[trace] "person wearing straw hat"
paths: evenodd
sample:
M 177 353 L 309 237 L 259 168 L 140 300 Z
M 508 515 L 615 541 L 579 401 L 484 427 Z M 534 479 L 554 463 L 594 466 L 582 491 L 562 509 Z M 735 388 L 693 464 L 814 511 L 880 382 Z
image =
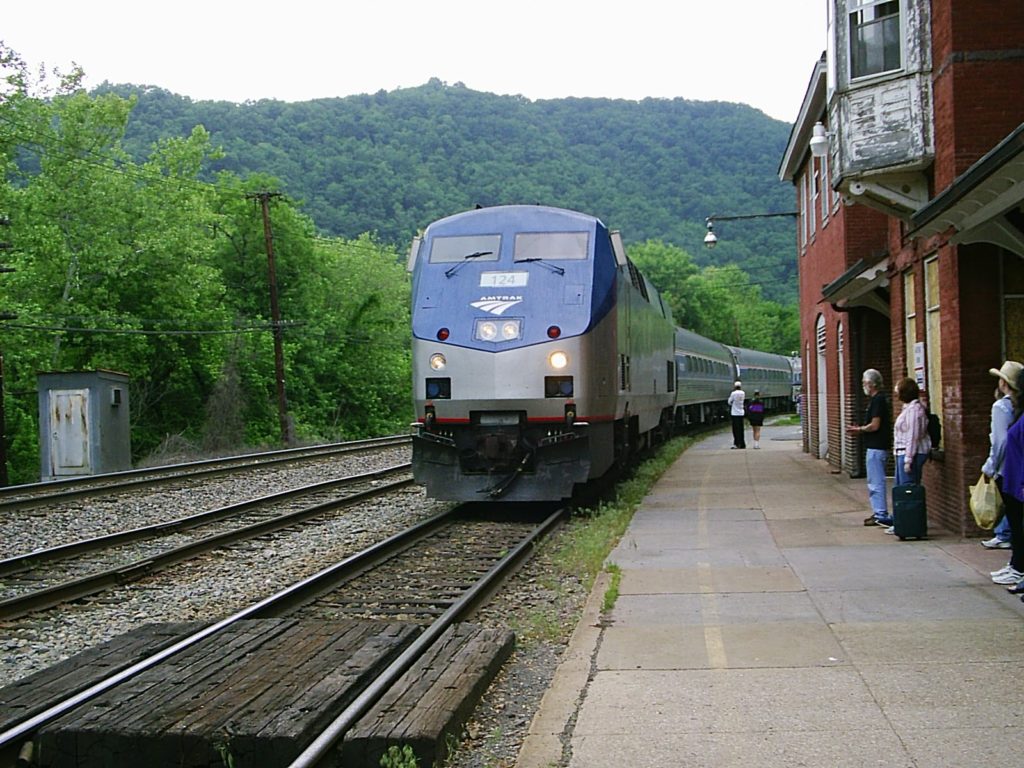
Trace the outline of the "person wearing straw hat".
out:
M 990 451 L 982 470 L 987 480 L 995 480 L 1003 498 L 1005 515 L 1010 528 L 1011 559 L 1004 567 L 990 574 L 993 582 L 1010 586 L 1012 591 L 1024 577 L 1024 533 L 1022 523 L 1022 502 L 1015 496 L 1011 481 L 1020 477 L 1024 469 L 1019 451 L 1010 449 L 1010 431 L 1015 427 L 1021 412 L 1020 391 L 1020 375 L 1024 366 L 1017 361 L 1007 360 L 999 369 L 991 368 L 988 373 L 998 378 L 997 391 L 1001 395 L 992 405 L 990 426 Z
M 1006 383 L 1011 379 L 1017 380 L 1013 375 L 1016 361 L 1006 361 L 1003 367 L 1007 369 L 1005 377 L 1000 375 L 1000 370 L 990 368 L 990 373 L 1000 379 L 995 390 L 990 421 L 990 450 L 981 470 L 987 482 L 1000 477 L 1004 457 L 1006 434 L 1014 420 L 1015 398 L 1006 393 L 1007 389 L 1011 394 L 1017 391 Z M 982 541 L 982 546 L 989 549 L 1010 549 L 1010 531 L 1008 521 L 1004 515 L 995 526 L 993 538 Z

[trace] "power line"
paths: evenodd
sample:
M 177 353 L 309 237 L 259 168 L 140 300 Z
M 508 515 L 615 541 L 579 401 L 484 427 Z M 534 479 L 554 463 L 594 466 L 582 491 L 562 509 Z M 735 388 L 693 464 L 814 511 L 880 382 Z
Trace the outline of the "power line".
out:
M 185 336 L 234 335 L 267 331 L 272 329 L 272 324 L 232 329 L 208 330 L 173 329 L 160 330 L 111 328 L 96 328 L 50 325 L 42 325 L 4 322 L 1 327 L 23 330 L 68 333 L 117 335 L 142 335 L 157 336 L 164 335 Z

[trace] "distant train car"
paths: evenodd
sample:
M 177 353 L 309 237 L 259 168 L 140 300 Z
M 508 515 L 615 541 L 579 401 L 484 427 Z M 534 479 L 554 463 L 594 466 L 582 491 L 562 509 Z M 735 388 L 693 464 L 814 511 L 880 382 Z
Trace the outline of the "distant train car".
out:
M 768 411 L 790 410 L 792 400 L 792 387 L 793 371 L 790 359 L 786 356 L 726 345 L 736 360 L 737 379 L 741 381 L 748 398 L 753 396 L 754 391 L 759 391 Z
M 413 474 L 433 498 L 452 500 L 500 499 L 514 501 L 552 500 L 570 496 L 575 485 L 603 475 L 612 465 L 671 430 L 676 398 L 675 328 L 670 314 L 652 285 L 627 258 L 620 239 L 595 217 L 567 210 L 538 206 L 504 206 L 467 211 L 432 223 L 411 249 L 413 398 L 416 417 L 413 445 Z
M 675 415 L 675 425 L 680 427 L 692 424 L 711 423 L 725 418 L 729 412 L 727 400 L 737 376 L 735 356 L 726 346 L 689 330 L 677 328 L 675 335 L 675 355 L 677 374 L 677 395 Z

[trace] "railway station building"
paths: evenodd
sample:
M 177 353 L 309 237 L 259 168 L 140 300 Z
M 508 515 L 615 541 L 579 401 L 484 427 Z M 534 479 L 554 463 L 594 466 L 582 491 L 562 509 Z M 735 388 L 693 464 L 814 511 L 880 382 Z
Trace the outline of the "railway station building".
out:
M 984 0 L 829 0 L 824 53 L 816 62 L 781 162 L 778 176 L 794 185 L 799 215 L 797 232 L 805 450 L 851 477 L 863 474 L 863 446 L 844 427 L 858 422 L 866 404 L 860 374 L 869 367 L 881 371 L 887 393 L 904 376 L 915 378 L 942 422 L 942 440 L 923 470 L 930 518 L 936 525 L 967 537 L 979 534 L 967 505 L 968 486 L 976 481 L 989 448 L 989 419 L 996 381 L 988 372 L 1007 359 L 1024 359 L 1024 4 Z

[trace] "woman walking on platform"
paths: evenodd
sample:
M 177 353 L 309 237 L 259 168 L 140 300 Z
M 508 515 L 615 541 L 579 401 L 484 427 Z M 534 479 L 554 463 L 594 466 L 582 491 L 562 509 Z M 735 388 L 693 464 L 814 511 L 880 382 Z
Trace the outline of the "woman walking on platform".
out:
M 746 404 L 747 417 L 752 429 L 753 445 L 753 449 L 759 449 L 759 442 L 765 414 L 765 406 L 761 398 L 759 390 L 755 390 L 753 399 Z

